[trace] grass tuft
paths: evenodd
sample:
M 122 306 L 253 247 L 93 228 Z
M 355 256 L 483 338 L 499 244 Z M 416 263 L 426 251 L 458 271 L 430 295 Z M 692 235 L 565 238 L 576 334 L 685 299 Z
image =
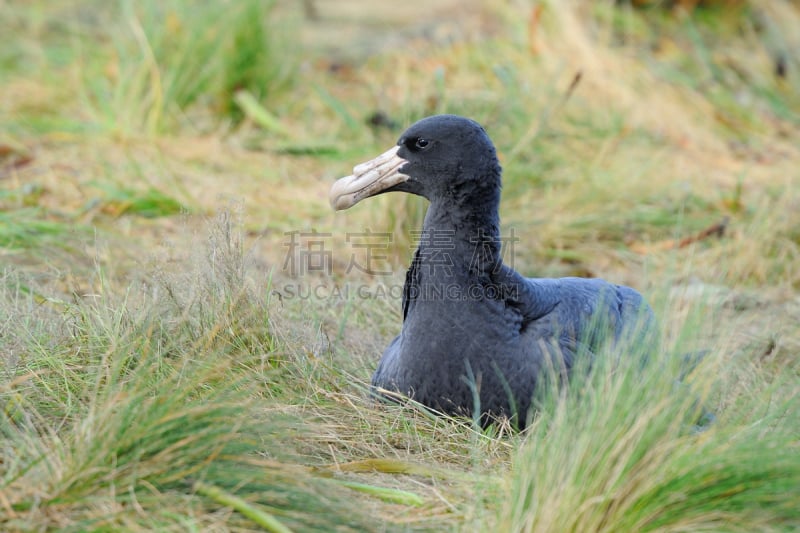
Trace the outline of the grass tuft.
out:
M 160 290 L 131 289 L 120 295 L 112 294 L 100 271 L 100 291 L 94 298 L 64 303 L 45 312 L 47 321 L 23 322 L 38 304 L 29 290 L 19 290 L 10 273 L 4 287 L 2 304 L 9 318 L 2 331 L 13 351 L 5 355 L 8 379 L 0 390 L 0 430 L 4 442 L 0 498 L 4 503 L 3 528 L 120 528 L 133 521 L 157 529 L 179 526 L 181 518 L 169 510 L 184 507 L 202 523 L 211 520 L 214 500 L 190 498 L 193 479 L 277 513 L 289 527 L 319 527 L 315 521 L 325 516 L 325 523 L 357 524 L 358 516 L 346 511 L 332 480 L 315 478 L 287 462 L 259 461 L 259 456 L 285 457 L 284 432 L 297 430 L 286 416 L 271 416 L 257 400 L 273 376 L 280 373 L 276 344 L 270 330 L 267 302 L 242 285 L 244 258 L 229 217 L 222 215 L 205 248 L 206 259 L 194 272 L 172 278 L 162 275 Z
M 262 102 L 271 101 L 289 85 L 294 64 L 289 48 L 282 43 L 282 24 L 276 21 L 274 3 L 255 0 L 197 5 L 183 0 L 134 2 L 126 1 L 110 5 L 90 0 L 86 0 L 38 13 L 35 7 L 29 7 L 27 16 L 41 15 L 57 31 L 35 43 L 44 57 L 42 75 L 72 82 L 71 94 L 64 96 L 66 111 L 83 115 L 82 121 L 71 115 L 65 129 L 130 138 L 158 136 L 188 128 L 194 131 L 217 127 L 220 123 L 239 122 L 244 116 L 235 102 L 236 91 L 246 90 Z M 48 114 L 66 116 L 56 105 Z M 58 59 L 49 55 L 57 50 Z
M 685 384 L 664 377 L 679 375 L 673 365 L 651 362 L 643 368 L 604 356 L 586 379 L 576 376 L 566 390 L 554 391 L 544 399 L 544 408 L 521 448 L 516 452 L 497 526 L 502 531 L 781 531 L 800 526 L 800 515 L 793 499 L 800 482 L 800 462 L 796 460 L 797 446 L 797 394 L 786 381 L 781 384 L 756 383 L 734 401 L 727 381 L 739 371 L 726 353 L 717 353 L 706 357 Z M 721 392 L 736 407 L 717 411 L 718 421 L 698 426 L 704 411 Z M 769 412 L 759 412 L 760 406 L 774 402 Z M 680 355 L 668 360 L 681 361 Z
M 70 220 L 63 220 L 56 216 L 43 216 L 45 210 L 34 207 L 11 210 L 6 212 L 0 212 L 0 247 L 8 249 L 33 248 L 55 245 L 65 245 L 64 238 L 76 233 L 76 230 L 88 233 L 88 229 L 77 226 Z

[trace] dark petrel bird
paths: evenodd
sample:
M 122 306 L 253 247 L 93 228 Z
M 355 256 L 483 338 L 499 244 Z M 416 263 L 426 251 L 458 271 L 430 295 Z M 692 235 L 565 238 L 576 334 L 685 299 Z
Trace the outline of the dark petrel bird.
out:
M 597 279 L 570 278 L 540 279 L 525 278 L 502 261 L 499 216 L 501 170 L 492 141 L 476 121 L 453 115 L 441 115 L 424 118 L 407 129 L 394 147 L 374 159 L 355 167 L 352 175 L 339 179 L 330 190 L 330 203 L 335 210 L 345 210 L 365 198 L 396 190 L 425 197 L 429 202 L 419 245 L 406 276 L 402 304 L 404 317 L 401 332 L 387 347 L 372 378 L 373 388 L 403 394 L 424 405 L 449 415 L 478 416 L 484 426 L 497 417 L 507 417 L 523 427 L 532 413 L 531 404 L 537 386 L 553 368 L 566 374 L 579 357 L 591 358 L 608 342 L 620 346 L 623 339 L 643 341 L 655 328 L 652 310 L 636 290 Z

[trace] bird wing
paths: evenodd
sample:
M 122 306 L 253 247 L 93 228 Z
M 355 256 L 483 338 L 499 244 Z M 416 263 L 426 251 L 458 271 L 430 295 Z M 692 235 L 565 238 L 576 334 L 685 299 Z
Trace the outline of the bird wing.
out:
M 418 265 L 420 260 L 419 255 L 419 249 L 417 249 L 414 254 L 412 261 L 406 273 L 406 277 L 403 290 L 402 301 L 403 321 L 405 322 L 410 307 L 415 297 L 414 288 L 418 283 Z
M 570 278 L 544 279 L 524 277 L 509 267 L 503 266 L 494 282 L 500 284 L 507 305 L 521 314 L 520 333 L 532 329 L 542 335 L 558 337 L 560 344 L 584 344 L 592 351 L 597 351 L 610 337 L 616 342 L 631 332 L 640 334 L 653 328 L 654 319 L 652 311 L 638 292 L 628 287 L 610 283 L 600 279 Z

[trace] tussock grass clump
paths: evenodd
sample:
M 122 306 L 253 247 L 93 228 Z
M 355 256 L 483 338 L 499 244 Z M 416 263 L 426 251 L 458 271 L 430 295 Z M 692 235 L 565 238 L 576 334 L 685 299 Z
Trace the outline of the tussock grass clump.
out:
M 282 524 L 302 529 L 356 524 L 359 518 L 341 499 L 341 488 L 285 460 L 290 453 L 284 434 L 299 431 L 290 418 L 265 410 L 263 390 L 280 370 L 264 297 L 249 289 L 243 278 L 244 260 L 233 224 L 224 215 L 201 253 L 207 258 L 176 277 L 161 276 L 160 289 L 141 292 L 136 286 L 116 295 L 100 271 L 98 294 L 72 300 L 36 299 L 30 290 L 20 290 L 22 280 L 9 271 L 2 283 L 4 377 L 0 390 L 0 429 L 3 461 L 0 465 L 0 521 L 3 529 L 162 529 L 194 524 L 196 528 L 248 526 L 244 516 L 218 512 L 224 494 L 235 495 L 269 515 Z
M 797 391 L 791 389 L 791 378 L 771 383 L 755 381 L 733 407 L 717 412 L 719 419 L 710 423 L 703 415 L 706 408 L 718 409 L 715 398 L 725 397 L 728 402 L 735 393 L 727 379 L 741 364 L 721 351 L 708 356 L 683 384 L 667 377 L 680 375 L 675 364 L 651 361 L 645 368 L 604 357 L 586 378 L 577 373 L 567 388 L 545 396 L 541 415 L 515 456 L 498 522 L 500 531 L 784 531 L 800 525 L 800 515 L 795 500 L 800 481 L 800 462 L 797 458 L 798 415 Z M 745 373 L 753 379 L 759 372 L 750 364 Z M 681 356 L 670 355 L 670 360 L 681 361 Z M 769 410 L 762 407 L 774 401 Z
M 242 115 L 234 100 L 236 91 L 245 90 L 261 99 L 275 95 L 287 81 L 292 64 L 278 37 L 278 24 L 273 21 L 273 2 L 252 1 L 198 5 L 180 0 L 167 2 L 123 2 L 121 10 L 110 29 L 116 52 L 106 67 L 107 76 L 99 76 L 91 62 L 82 74 L 89 90 L 86 101 L 95 114 L 97 122 L 123 134 L 156 134 L 168 132 L 185 122 L 186 115 L 192 105 L 203 102 L 221 116 L 239 120 Z
M 275 2 L 254 0 L 197 4 L 183 0 L 105 3 L 92 0 L 82 0 L 44 8 L 36 3 L 8 7 L 10 18 L 18 23 L 9 25 L 5 29 L 20 36 L 20 60 L 6 62 L 19 83 L 26 82 L 12 105 L 22 101 L 11 120 L 15 130 L 60 131 L 109 134 L 127 139 L 169 134 L 186 127 L 205 130 L 230 121 L 239 121 L 243 116 L 235 101 L 236 91 L 244 90 L 262 101 L 271 100 L 289 85 L 295 63 L 290 48 L 283 43 L 285 21 L 276 21 Z M 27 32 L 19 32 L 18 28 L 27 26 Z

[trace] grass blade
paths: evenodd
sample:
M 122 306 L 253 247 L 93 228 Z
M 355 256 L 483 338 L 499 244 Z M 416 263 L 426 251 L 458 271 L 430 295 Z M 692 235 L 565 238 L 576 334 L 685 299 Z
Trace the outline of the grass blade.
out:
M 377 497 L 384 501 L 405 505 L 414 506 L 420 506 L 424 504 L 424 499 L 419 495 L 409 491 L 380 487 L 359 482 L 344 480 L 336 480 L 340 484 L 354 490 Z
M 208 497 L 222 505 L 230 507 L 237 511 L 268 531 L 275 533 L 291 533 L 292 530 L 266 511 L 262 506 L 251 504 L 236 496 L 228 493 L 219 488 L 209 484 L 197 481 L 194 485 L 194 490 L 200 494 Z

